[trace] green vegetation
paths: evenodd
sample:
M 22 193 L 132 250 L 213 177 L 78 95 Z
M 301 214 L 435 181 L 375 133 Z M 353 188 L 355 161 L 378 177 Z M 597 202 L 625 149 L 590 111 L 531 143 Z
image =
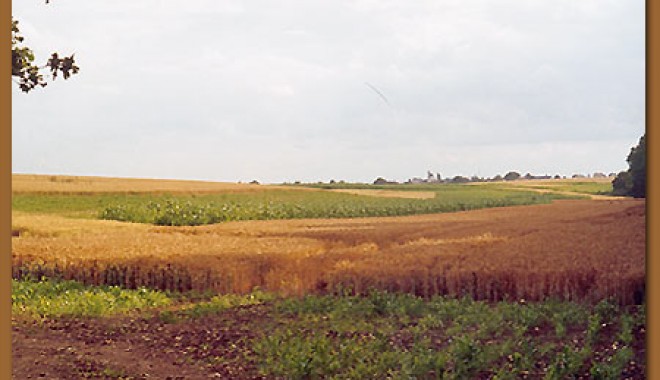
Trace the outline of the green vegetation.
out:
M 188 293 L 170 293 L 142 288 L 131 290 L 115 286 L 88 286 L 76 281 L 41 278 L 41 280 L 26 279 L 20 280 L 12 279 L 12 314 L 36 318 L 54 318 L 63 316 L 78 317 L 99 317 L 132 312 L 136 313 L 168 307 L 169 309 L 156 312 L 162 321 L 170 323 L 185 319 L 194 319 L 215 314 L 234 307 L 260 304 L 274 299 L 274 295 L 258 291 L 245 295 L 230 294 L 220 295 Z
M 19 280 L 12 280 L 12 314 L 36 317 L 83 316 L 102 316 L 111 314 L 122 313 L 169 305 L 172 300 L 163 293 L 146 289 L 128 290 L 113 286 L 90 287 L 74 281 L 45 280 L 41 281 Z
M 62 316 L 102 316 L 139 309 L 145 317 L 139 325 L 154 324 L 154 334 L 162 330 L 161 323 L 205 323 L 199 347 L 196 340 L 185 341 L 192 348 L 181 351 L 179 360 L 209 365 L 225 360 L 213 352 L 225 346 L 212 344 L 207 338 L 213 336 L 213 330 L 242 332 L 234 348 L 241 354 L 226 360 L 239 360 L 264 376 L 297 379 L 318 379 L 389 378 L 393 379 L 432 378 L 458 379 L 475 378 L 513 379 L 526 377 L 551 379 L 572 378 L 618 379 L 640 371 L 638 365 L 644 362 L 643 352 L 638 349 L 644 345 L 645 310 L 644 306 L 622 307 L 608 300 L 592 305 L 555 301 L 538 303 L 514 302 L 489 303 L 471 300 L 440 297 L 424 299 L 410 295 L 374 291 L 365 296 L 310 295 L 300 298 L 281 298 L 258 291 L 246 295 L 172 294 L 143 290 L 125 290 L 114 287 L 89 287 L 70 281 L 13 281 L 12 309 L 15 314 L 56 318 Z M 195 321 L 199 318 L 218 316 L 228 313 L 216 320 Z M 189 331 L 185 324 L 181 331 Z
M 451 379 L 480 378 L 514 379 L 524 377 L 553 379 L 570 378 L 592 374 L 598 378 L 617 379 L 623 374 L 632 357 L 632 329 L 639 327 L 628 312 L 620 309 L 616 304 L 605 301 L 593 308 L 575 303 L 552 301 L 534 304 L 504 302 L 492 304 L 465 299 L 458 300 L 440 297 L 424 300 L 413 296 L 377 292 L 364 297 L 307 296 L 301 299 L 280 300 L 275 307 L 276 318 L 288 321 L 260 339 L 253 348 L 263 374 L 294 379 L 321 378 L 343 379 L 358 378 L 447 378 Z M 601 333 L 602 326 L 618 326 L 619 333 L 607 335 Z
M 525 186 L 532 188 L 571 192 L 586 194 L 603 195 L 608 195 L 612 194 L 612 182 L 602 182 L 586 181 L 584 182 L 566 182 L 555 184 Z
M 243 295 L 229 294 L 212 296 L 209 300 L 187 304 L 174 310 L 163 311 L 159 313 L 159 318 L 166 323 L 175 323 L 181 320 L 195 319 L 219 313 L 225 310 L 236 307 L 261 304 L 274 299 L 273 295 L 259 291 L 255 291 L 247 295 Z
M 137 201 L 148 202 L 152 196 L 144 195 L 133 195 L 99 194 L 90 195 L 74 194 L 69 195 L 57 194 L 12 194 L 12 210 L 16 211 L 40 213 L 56 214 L 68 217 L 81 218 L 96 218 L 100 212 L 110 205 L 124 202 L 128 199 Z
M 87 195 L 48 195 L 14 194 L 12 201 L 12 209 L 18 211 L 61 214 L 65 216 L 89 218 L 98 217 L 104 219 L 177 226 L 186 225 L 199 225 L 238 220 L 259 220 L 305 218 L 330 218 L 394 216 L 447 212 L 516 205 L 547 203 L 563 196 L 476 186 L 440 185 L 423 187 L 423 190 L 436 192 L 435 198 L 429 199 L 388 198 L 321 191 L 289 190 L 272 190 L 260 192 L 193 195 L 179 195 L 133 194 L 123 195 L 109 194 Z M 408 190 L 421 190 L 416 186 L 402 187 Z
M 646 154 L 645 133 L 640 139 L 638 145 L 632 148 L 627 158 L 629 169 L 619 173 L 613 182 L 614 194 L 632 196 L 636 198 L 644 198 L 646 194 Z
M 549 203 L 553 196 L 528 193 L 448 188 L 444 191 L 438 191 L 434 199 L 419 199 L 385 198 L 323 192 L 294 192 L 276 191 L 252 194 L 248 196 L 239 194 L 220 197 L 202 196 L 191 198 L 176 197 L 162 200 L 152 200 L 145 204 L 126 203 L 107 207 L 99 216 L 104 219 L 177 226 L 210 224 L 228 221 L 245 220 L 263 220 L 309 218 L 333 218 L 393 216 L 459 211 L 484 208 L 539 203 Z

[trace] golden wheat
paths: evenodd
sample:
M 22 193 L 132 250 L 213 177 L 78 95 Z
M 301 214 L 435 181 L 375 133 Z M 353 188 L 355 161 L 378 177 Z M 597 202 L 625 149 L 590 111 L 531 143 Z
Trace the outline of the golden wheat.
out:
M 159 227 L 103 221 L 76 220 L 14 213 L 14 224 L 25 232 L 13 240 L 13 276 L 36 275 L 58 276 L 95 284 L 114 284 L 130 287 L 146 286 L 179 291 L 211 289 L 220 292 L 247 292 L 257 287 L 286 294 L 344 291 L 362 293 L 374 288 L 408 292 L 423 296 L 440 294 L 490 300 L 513 299 L 540 300 L 548 297 L 593 301 L 612 296 L 623 303 L 641 302 L 645 289 L 645 240 L 644 201 L 626 199 L 608 202 L 562 201 L 547 205 L 491 209 L 448 214 L 362 219 L 250 221 L 195 227 Z
M 104 193 L 177 193 L 194 194 L 261 191 L 266 191 L 272 189 L 283 188 L 276 186 L 265 186 L 250 184 L 197 181 L 154 179 L 128 178 L 119 178 L 84 176 L 39 175 L 27 174 L 12 174 L 12 193 L 30 193 L 81 194 Z

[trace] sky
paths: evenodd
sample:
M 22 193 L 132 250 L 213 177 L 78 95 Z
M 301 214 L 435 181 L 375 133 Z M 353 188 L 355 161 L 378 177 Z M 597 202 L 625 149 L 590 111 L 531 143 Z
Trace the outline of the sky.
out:
M 59 77 L 47 86 L 24 95 L 14 83 L 12 106 L 12 166 L 15 173 L 57 174 L 212 180 L 233 182 L 257 180 L 263 183 L 337 181 L 370 182 L 379 177 L 401 181 L 414 177 L 425 177 L 428 170 L 447 178 L 455 175 L 489 177 L 510 172 L 566 175 L 627 170 L 626 156 L 645 131 L 645 15 L 643 0 L 472 0 L 424 1 L 366 0 L 346 1 L 282 0 L 278 1 L 190 0 L 183 2 L 159 0 L 51 0 L 14 1 L 12 13 L 41 65 L 54 50 L 65 55 L 74 53 L 81 72 L 66 81 Z

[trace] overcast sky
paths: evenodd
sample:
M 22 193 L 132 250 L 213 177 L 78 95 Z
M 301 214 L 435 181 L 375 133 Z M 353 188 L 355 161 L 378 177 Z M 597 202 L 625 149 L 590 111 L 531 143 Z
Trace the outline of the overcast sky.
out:
M 288 0 L 262 1 L 53 0 L 48 6 L 39 0 L 13 1 L 13 14 L 41 65 L 51 52 L 74 53 L 81 72 L 67 81 L 61 79 L 25 95 L 13 85 L 13 172 L 86 175 L 269 182 L 334 180 L 373 181 L 377 176 L 398 180 L 425 175 L 427 169 L 445 176 L 492 176 L 512 170 L 537 174 L 607 173 L 627 169 L 625 158 L 645 130 L 645 69 L 644 2 L 640 0 L 559 0 L 537 1 L 506 0 L 396 1 L 387 0 L 333 1 Z

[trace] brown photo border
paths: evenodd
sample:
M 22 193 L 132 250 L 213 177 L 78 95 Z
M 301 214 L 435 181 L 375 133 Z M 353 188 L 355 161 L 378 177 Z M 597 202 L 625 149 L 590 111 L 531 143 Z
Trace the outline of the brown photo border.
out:
M 0 378 L 11 379 L 12 364 L 11 345 L 11 165 L 11 114 L 12 82 L 8 81 L 0 95 L 0 221 L 1 240 L 0 257 Z M 648 179 L 647 202 L 647 297 L 647 379 L 660 379 L 660 364 L 651 359 L 660 352 L 660 303 L 658 290 L 660 286 L 660 260 L 657 256 L 660 245 L 660 236 L 650 231 L 658 231 L 659 203 L 652 197 L 660 192 L 660 178 L 657 174 L 659 169 L 660 149 L 647 149 L 648 155 L 647 175 Z M 651 69 L 660 67 L 660 49 L 658 45 L 660 38 L 660 3 L 647 0 L 646 7 L 646 125 L 648 145 L 656 148 L 660 142 L 660 133 L 650 127 L 660 122 L 660 106 L 657 101 L 660 97 L 660 75 L 657 70 Z M 7 74 L 10 70 L 10 57 L 8 53 L 11 43 L 9 25 L 11 18 L 11 1 L 0 1 L 0 17 L 5 20 L 6 32 L 0 40 L 0 51 L 5 51 L 4 59 L 0 60 L 0 68 Z
M 659 209 L 656 197 L 660 191 L 660 179 L 658 175 L 660 156 L 659 141 L 660 133 L 652 127 L 660 122 L 660 106 L 658 101 L 660 97 L 660 75 L 657 69 L 660 65 L 660 23 L 660 4 L 656 1 L 646 1 L 646 118 L 647 144 L 647 224 L 646 228 L 647 234 L 646 286 L 647 324 L 647 355 L 647 379 L 660 379 L 660 363 L 651 360 L 660 353 L 660 291 L 660 259 L 657 255 L 660 247 L 660 239 L 657 233 L 659 224 L 658 219 Z M 652 231 L 656 231 L 655 235 Z
M 11 236 L 11 140 L 11 96 L 13 81 L 7 80 L 4 88 L 0 93 L 0 198 L 0 231 L 1 235 L 0 258 L 0 379 L 11 379 L 12 362 L 11 347 L 11 256 L 12 249 Z M 11 46 L 11 32 L 10 28 L 11 14 L 11 1 L 2 0 L 0 4 L 0 19 L 4 20 L 5 31 L 0 39 L 0 51 L 6 52 L 0 62 L 0 67 L 6 76 L 10 73 L 11 65 L 11 57 L 9 53 Z

